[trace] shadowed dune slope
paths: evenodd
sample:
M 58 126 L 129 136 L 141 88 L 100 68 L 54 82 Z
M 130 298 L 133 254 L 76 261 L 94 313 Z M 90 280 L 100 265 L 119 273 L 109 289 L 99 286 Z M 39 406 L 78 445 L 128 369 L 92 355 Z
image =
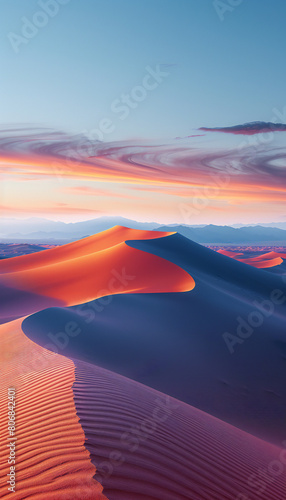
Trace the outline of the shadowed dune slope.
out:
M 285 408 L 286 404 L 285 371 L 285 318 L 286 288 L 281 277 L 242 263 L 196 244 L 177 234 L 146 238 L 130 239 L 134 233 L 124 228 L 115 228 L 121 239 L 102 242 L 101 250 L 88 239 L 81 241 L 79 253 L 45 265 L 2 274 L 2 284 L 14 282 L 27 287 L 30 293 L 57 298 L 74 307 L 50 307 L 24 319 L 22 329 L 31 341 L 20 335 L 5 335 L 11 325 L 1 325 L 3 343 L 14 340 L 15 349 L 3 349 L 9 357 L 4 374 L 8 378 L 10 369 L 19 392 L 19 482 L 21 490 L 17 499 L 31 498 L 37 500 L 75 498 L 75 490 L 82 500 L 100 499 L 117 500 L 247 500 L 280 500 L 285 497 Z M 28 356 L 28 372 L 15 375 L 16 367 L 22 367 Z M 231 343 L 224 338 L 226 333 L 240 340 Z M 255 326 L 253 312 L 260 320 Z M 5 478 L 5 462 L 0 470 Z M 273 302 L 273 291 L 280 298 Z M 243 336 L 238 337 L 238 328 L 242 328 Z M 38 356 L 44 352 L 44 358 L 38 362 Z M 38 490 L 40 481 L 45 489 Z
M 285 365 L 286 355 L 285 318 L 286 289 L 281 277 L 236 261 L 189 241 L 177 235 L 151 241 L 128 242 L 128 245 L 137 245 L 145 251 L 154 253 L 179 265 L 193 276 L 196 282 L 195 288 L 190 292 L 181 293 L 113 295 L 78 307 L 48 309 L 25 319 L 22 326 L 25 333 L 33 340 L 42 345 L 53 342 L 53 348 L 66 356 L 90 362 L 130 378 L 201 409 L 263 439 L 279 444 L 285 438 L 285 408 L 286 404 Z M 68 336 L 64 327 L 71 321 L 74 327 L 73 335 Z M 279 299 L 279 303 L 270 301 L 273 291 Z
M 5 302 L 0 310 L 0 319 L 2 323 L 10 319 L 29 314 L 45 308 L 51 306 L 80 304 L 106 295 L 120 293 L 129 293 L 182 291 L 191 290 L 195 285 L 193 278 L 185 271 L 172 263 L 153 255 L 128 247 L 125 242 L 125 237 L 160 238 L 166 233 L 139 231 L 118 227 L 111 230 L 67 245 L 42 252 L 38 254 L 12 258 L 0 263 L 0 294 L 5 295 L 8 289 L 11 296 L 9 300 L 9 314 Z M 17 300 L 13 300 L 13 293 L 17 296 Z
M 283 287 L 286 292 L 285 286 L 279 277 L 230 258 L 194 242 L 176 233 L 156 241 L 127 241 L 127 245 L 133 248 L 140 249 L 153 254 L 158 255 L 176 264 L 184 269 L 194 277 L 200 280 L 207 280 L 210 284 L 214 283 L 216 287 L 226 288 L 228 285 L 238 287 L 242 289 L 247 293 L 248 290 L 262 295 L 266 293 L 270 293 L 273 289 Z
M 95 479 L 102 483 L 106 496 L 111 500 L 279 500 L 286 498 L 285 473 L 285 449 L 271 445 L 190 406 L 121 376 L 83 362 L 75 361 L 75 381 L 73 387 L 77 411 L 87 439 L 86 446 L 97 469 Z
M 85 446 L 85 436 L 76 413 L 72 389 L 75 378 L 73 362 L 57 354 L 53 354 L 30 341 L 23 333 L 20 327 L 20 321 L 16 321 L 0 327 L 0 351 L 1 369 L 0 414 L 1 440 L 0 445 L 0 499 L 31 500 L 107 500 L 103 494 L 101 485 L 93 479 L 95 469 L 90 460 L 90 455 Z M 9 469 L 8 429 L 7 390 L 8 386 L 16 389 L 16 493 L 8 492 L 7 476 Z

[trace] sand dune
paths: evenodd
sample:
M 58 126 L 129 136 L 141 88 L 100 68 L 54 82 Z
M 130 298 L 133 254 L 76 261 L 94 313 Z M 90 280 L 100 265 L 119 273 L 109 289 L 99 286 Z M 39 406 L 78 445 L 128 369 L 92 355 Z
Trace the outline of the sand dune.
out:
M 18 437 L 17 492 L 14 499 L 57 500 L 72 499 L 95 500 L 280 500 L 286 497 L 285 482 L 285 351 L 286 287 L 281 277 L 196 244 L 179 235 L 137 231 L 117 227 L 101 234 L 33 255 L 18 257 L 0 263 L 0 290 L 3 300 L 2 321 L 10 321 L 14 314 L 24 319 L 0 326 L 0 344 L 3 362 L 1 404 L 2 443 L 3 458 L 0 468 L 0 497 L 6 498 L 7 450 L 5 446 L 7 385 L 13 384 L 17 388 L 18 408 Z M 239 339 L 230 346 L 224 339 L 225 332 Z M 280 256 L 266 254 L 261 261 L 271 262 Z M 258 325 L 252 326 L 254 313 L 262 319 Z M 244 336 L 237 337 L 241 322 L 243 320 Z M 273 292 L 279 291 L 280 302 L 274 301 Z
M 284 259 L 286 258 L 286 254 L 272 251 L 254 257 L 250 257 L 241 252 L 230 251 L 223 249 L 219 249 L 218 253 L 235 259 L 239 261 L 250 265 L 254 267 L 263 269 L 278 266 L 282 264 Z
M 240 252 L 231 251 L 224 249 L 221 249 L 217 250 L 217 252 L 223 255 L 235 258 L 238 256 L 242 256 L 243 254 L 244 253 Z
M 76 369 L 76 378 L 73 388 L 77 411 L 87 439 L 86 446 L 97 469 L 95 478 L 102 483 L 105 493 L 109 500 L 280 500 L 286 497 L 285 472 L 270 472 L 273 464 L 277 467 L 280 458 L 285 456 L 285 449 L 271 445 L 194 408 L 130 380 L 86 363 L 75 361 Z M 280 461 L 280 468 L 284 469 L 284 464 Z
M 268 273 L 226 257 L 192 242 L 179 235 L 173 235 L 161 239 L 130 242 L 126 243 L 172 261 L 194 277 L 196 285 L 192 291 L 183 293 L 132 294 L 110 295 L 104 304 L 99 300 L 81 307 L 48 309 L 25 319 L 22 326 L 25 333 L 34 341 L 44 346 L 52 340 L 55 348 L 66 356 L 90 362 L 139 382 L 184 401 L 263 439 L 279 444 L 284 439 L 286 392 L 284 381 L 285 363 L 285 351 L 286 287 L 279 276 Z M 266 301 L 270 301 L 274 290 L 280 290 L 280 304 L 272 303 L 270 314 L 261 312 Z M 76 325 L 79 334 L 69 338 L 62 333 L 69 321 Z M 237 336 L 241 330 L 244 337 Z
M 125 242 L 125 238 L 159 238 L 164 237 L 165 233 L 132 230 L 127 228 L 116 227 L 100 234 L 73 243 L 35 254 L 17 257 L 0 262 L 0 296 L 9 296 L 8 305 L 6 300 L 0 312 L 0 318 L 3 322 L 53 306 L 78 304 L 114 293 L 129 293 L 185 291 L 190 290 L 196 285 L 191 276 L 179 267 L 159 257 L 128 247 Z M 17 306 L 13 296 L 17 295 Z
M 246 263 L 255 267 L 258 268 L 264 269 L 273 267 L 281 265 L 283 263 L 283 259 L 280 257 L 276 257 L 274 258 L 268 258 L 264 260 L 262 259 L 251 258 L 245 259 L 240 259 L 240 261 Z
M 51 264 L 61 263 L 65 261 L 89 255 L 112 247 L 124 241 L 131 239 L 150 239 L 163 237 L 173 233 L 154 231 L 137 230 L 115 225 L 113 228 L 107 230 L 71 243 L 53 248 L 52 251 L 39 252 L 32 255 L 25 255 L 11 258 L 8 260 L 0 261 L 0 274 L 10 272 L 21 271 L 34 268 L 47 266 Z
M 85 436 L 75 409 L 72 388 L 75 378 L 73 362 L 61 356 L 53 354 L 30 341 L 21 330 L 21 321 L 16 321 L 0 327 L 1 388 L 0 413 L 1 438 L 0 491 L 0 498 L 6 499 L 67 500 L 71 499 L 86 500 L 106 500 L 99 483 L 92 479 L 96 469 L 91 463 L 89 453 L 85 447 Z M 16 493 L 8 492 L 7 475 L 10 467 L 7 463 L 9 455 L 8 440 L 7 389 L 10 385 L 16 389 Z

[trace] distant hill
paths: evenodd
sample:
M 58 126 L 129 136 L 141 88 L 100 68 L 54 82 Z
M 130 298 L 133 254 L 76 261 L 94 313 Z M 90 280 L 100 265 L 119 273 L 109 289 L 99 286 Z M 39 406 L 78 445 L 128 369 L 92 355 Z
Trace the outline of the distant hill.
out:
M 224 226 L 208 225 L 204 227 L 200 227 L 174 226 L 160 226 L 160 230 L 165 231 L 176 231 L 189 239 L 202 244 L 255 244 L 273 243 L 286 244 L 286 230 L 271 227 L 255 226 L 236 228 L 228 226 Z
M 272 222 L 270 223 L 249 224 L 234 224 L 230 227 L 253 227 L 256 225 L 258 225 L 264 227 L 271 227 L 275 228 L 284 229 L 286 230 L 286 222 Z
M 152 230 L 159 227 L 159 223 L 153 223 L 139 222 L 122 217 L 113 217 L 103 216 L 96 219 L 73 223 L 67 223 L 59 221 L 52 221 L 44 219 L 33 218 L 21 221 L 14 219 L 0 219 L 0 241 L 18 242 L 27 241 L 31 243 L 44 242 L 63 242 L 71 241 L 106 230 L 116 225 L 126 226 L 135 229 L 145 229 Z
M 175 224 L 167 225 L 161 225 L 157 223 L 150 223 L 140 222 L 121 217 L 101 217 L 96 219 L 81 222 L 69 223 L 42 220 L 40 219 L 29 219 L 26 225 L 26 221 L 22 222 L 23 228 L 18 221 L 8 226 L 0 220 L 0 242 L 19 242 L 58 244 L 65 243 L 86 237 L 108 229 L 116 225 L 126 226 L 135 229 L 158 230 L 162 231 L 177 232 L 181 234 L 189 239 L 202 244 L 265 244 L 286 245 L 286 226 L 285 229 L 263 225 L 237 227 L 212 225 L 198 226 L 179 225 Z M 32 228 L 39 228 L 36 230 L 28 230 Z
M 13 243 L 12 244 L 6 243 L 0 243 L 0 259 L 10 258 L 33 253 L 36 253 L 53 247 L 53 245 L 38 245 L 26 243 L 21 243 L 17 244 Z

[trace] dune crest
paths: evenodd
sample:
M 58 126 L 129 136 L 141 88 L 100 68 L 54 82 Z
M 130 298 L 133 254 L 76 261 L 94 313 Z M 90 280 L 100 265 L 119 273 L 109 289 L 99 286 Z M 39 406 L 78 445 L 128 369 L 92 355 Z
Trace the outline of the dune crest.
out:
M 238 500 L 250 497 L 254 500 L 285 497 L 285 470 L 259 490 L 256 484 L 272 462 L 284 459 L 285 404 L 284 363 L 285 304 L 286 288 L 276 273 L 266 273 L 197 244 L 177 234 L 150 234 L 119 227 L 100 235 L 75 242 L 69 246 L 42 252 L 33 268 L 31 258 L 10 260 L 10 271 L 1 275 L 2 286 L 10 290 L 5 306 L 17 307 L 16 291 L 26 293 L 26 302 L 37 297 L 38 312 L 23 319 L 21 326 L 29 341 L 23 335 L 13 336 L 12 323 L 0 327 L 4 351 L 10 358 L 5 361 L 4 386 L 19 376 L 21 450 L 19 464 L 20 500 L 25 497 L 39 499 L 75 499 L 79 480 L 82 500 L 194 500 Z M 224 332 L 239 333 L 238 317 L 251 322 L 255 299 L 262 320 L 261 325 L 231 351 L 223 336 Z M 273 302 L 271 315 L 262 316 L 261 302 L 269 301 L 275 290 L 279 292 L 279 301 Z M 47 489 L 34 492 L 30 472 L 39 482 L 44 480 Z M 57 307 L 43 308 L 43 298 L 57 301 Z M 165 417 L 158 422 L 158 416 L 167 400 Z M 39 442 L 41 451 L 38 463 L 35 450 Z M 54 346 L 65 357 L 53 354 Z M 45 357 L 38 363 L 38 354 L 45 352 Z M 278 257 L 264 256 L 266 262 Z M 46 483 L 53 485 L 50 492 Z M 33 432 L 38 433 L 34 443 Z
M 17 294 L 17 302 L 21 304 L 21 310 L 14 304 L 14 318 L 12 310 L 9 314 L 9 318 L 13 319 L 36 312 L 47 307 L 63 305 L 68 306 L 79 304 L 112 294 L 123 293 L 138 293 L 181 292 L 193 290 L 195 283 L 193 278 L 185 271 L 178 266 L 162 258 L 137 249 L 130 248 L 126 243 L 127 240 L 161 239 L 170 234 L 157 232 L 136 230 L 118 226 L 114 228 L 73 243 L 34 254 L 8 259 L 0 262 L 0 293 L 7 295 L 9 289 L 11 296 L 9 303 L 13 302 L 13 293 Z M 7 320 L 7 306 L 0 313 L 3 322 Z
M 164 237 L 173 234 L 167 232 L 140 230 L 132 229 L 121 226 L 115 226 L 109 229 L 85 238 L 41 252 L 10 258 L 6 260 L 0 260 L 0 274 L 11 272 L 21 271 L 43 267 L 80 257 L 84 257 L 102 250 L 108 249 L 124 241 L 131 239 L 154 239 Z
M 12 498 L 16 500 L 21 500 L 25 498 L 41 500 L 77 500 L 107 500 L 103 494 L 101 485 L 93 479 L 96 470 L 90 459 L 90 455 L 85 446 L 85 436 L 76 413 L 72 388 L 75 378 L 73 361 L 56 354 L 51 353 L 32 342 L 22 333 L 19 320 L 0 327 L 1 392 L 0 397 L 1 454 L 0 477 L 0 497 L 4 499 Z M 7 480 L 9 449 L 7 445 L 7 387 L 15 387 L 16 394 L 16 493 L 8 492 Z

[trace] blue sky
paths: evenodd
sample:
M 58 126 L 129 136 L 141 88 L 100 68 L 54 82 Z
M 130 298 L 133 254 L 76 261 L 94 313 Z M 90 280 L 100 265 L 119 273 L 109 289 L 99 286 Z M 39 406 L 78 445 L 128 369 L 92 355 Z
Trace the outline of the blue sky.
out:
M 1 124 L 36 124 L 72 132 L 97 130 L 102 119 L 107 118 L 113 122 L 104 135 L 104 140 L 139 138 L 168 138 L 187 135 L 200 126 L 225 126 L 257 120 L 271 121 L 274 108 L 282 110 L 285 105 L 285 69 L 284 58 L 286 35 L 285 26 L 286 4 L 285 0 L 246 0 L 224 13 L 224 20 L 220 19 L 212 0 L 71 0 L 65 5 L 59 5 L 58 11 L 33 37 L 18 45 L 18 54 L 14 51 L 8 34 L 22 35 L 24 17 L 31 21 L 36 13 L 43 10 L 38 1 L 31 0 L 11 0 L 1 3 L 0 29 L 1 33 Z M 149 90 L 123 120 L 111 108 L 112 103 L 142 84 L 147 66 L 155 69 L 158 63 L 167 74 L 155 89 Z M 240 3 L 236 0 L 224 0 L 225 3 Z

